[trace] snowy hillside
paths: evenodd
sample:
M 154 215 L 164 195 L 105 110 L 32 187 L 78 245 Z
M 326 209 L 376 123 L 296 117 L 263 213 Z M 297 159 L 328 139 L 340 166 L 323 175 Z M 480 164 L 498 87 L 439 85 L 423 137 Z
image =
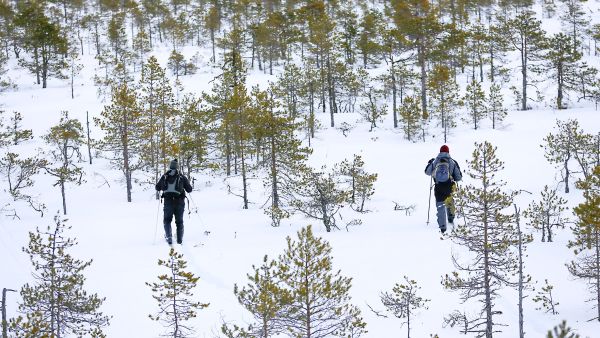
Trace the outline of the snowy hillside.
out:
M 559 195 L 568 200 L 565 215 L 575 221 L 572 208 L 584 201 L 583 193 L 574 186 L 578 173 L 571 183 L 571 193 L 565 194 L 557 167 L 544 158 L 544 138 L 556 129 L 557 120 L 576 119 L 587 134 L 597 135 L 600 131 L 600 116 L 592 100 L 570 100 L 568 109 L 555 109 L 555 85 L 548 80 L 537 87 L 545 98 L 540 102 L 531 101 L 532 110 L 520 110 L 510 86 L 520 87 L 521 79 L 516 69 L 502 89 L 508 115 L 496 130 L 487 117 L 475 131 L 471 123 L 459 120 L 444 143 L 443 131 L 432 122 L 425 140 L 408 141 L 402 128 L 393 128 L 392 114 L 387 114 L 373 131 L 359 113 L 336 113 L 336 127 L 329 127 L 330 116 L 318 107 L 316 117 L 321 126 L 309 143 L 313 151 L 307 162 L 314 168 L 328 167 L 357 155 L 363 156 L 366 172 L 378 174 L 373 197 L 364 204 L 368 212 L 358 213 L 346 205 L 337 217 L 339 228 L 328 233 L 321 222 L 295 213 L 275 228 L 263 210 L 270 193 L 263 187 L 264 171 L 251 172 L 249 179 L 249 209 L 243 209 L 241 176 L 208 169 L 190 173 L 195 183 L 184 214 L 185 233 L 183 245 L 173 245 L 188 263 L 188 270 L 200 278 L 194 293 L 194 300 L 211 304 L 187 324 L 197 330 L 193 337 L 222 337 L 221 326 L 225 323 L 245 327 L 254 320 L 234 295 L 234 285 L 246 285 L 253 266 L 261 265 L 264 254 L 274 259 L 285 252 L 287 236 L 294 240 L 301 229 L 311 223 L 314 234 L 331 244 L 334 270 L 352 279 L 351 303 L 360 308 L 370 338 L 406 336 L 406 326 L 385 309 L 379 297 L 407 277 L 418 282 L 420 296 L 430 300 L 426 308 L 418 309 L 411 319 L 411 337 L 461 337 L 460 328 L 444 326 L 444 318 L 455 310 L 475 315 L 482 306 L 476 300 L 463 304 L 458 293 L 444 289 L 442 278 L 456 270 L 450 255 L 466 258 L 471 256 L 465 247 L 456 245 L 447 234 L 442 237 L 436 223 L 434 198 L 430 194 L 430 178 L 422 172 L 429 159 L 436 156 L 441 145 L 448 144 L 451 156 L 460 164 L 464 177 L 461 187 L 476 183 L 468 174 L 475 143 L 491 142 L 505 168 L 495 177 L 506 182 L 505 191 L 520 191 L 514 202 L 523 211 L 534 200 L 538 200 L 545 185 L 558 188 Z M 147 317 L 156 313 L 158 307 L 147 284 L 165 272 L 156 262 L 167 258 L 169 249 L 163 238 L 161 201 L 155 199 L 154 183 L 145 182 L 151 174 L 135 173 L 131 202 L 127 202 L 123 172 L 112 167 L 106 155 L 94 148 L 92 165 L 87 160 L 87 148 L 83 145 L 83 184 L 66 186 L 68 236 L 79 242 L 69 252 L 78 259 L 94 261 L 85 271 L 85 289 L 106 299 L 100 310 L 112 319 L 104 331 L 108 338 L 159 337 L 165 332 L 163 325 Z M 7 60 L 5 76 L 17 86 L 0 94 L 0 107 L 5 127 L 14 111 L 22 113 L 22 129 L 31 129 L 34 137 L 16 146 L 8 144 L 0 150 L 0 158 L 11 152 L 30 158 L 50 149 L 41 137 L 59 123 L 63 110 L 85 127 L 88 112 L 92 139 L 99 140 L 106 134 L 93 122 L 110 103 L 110 97 L 100 97 L 93 77 L 106 71 L 95 58 L 93 42 L 86 42 L 78 62 L 84 66 L 75 79 L 73 100 L 70 80 L 49 78 L 47 89 L 37 85 L 35 77 L 11 57 Z M 521 221 L 524 231 L 535 236 L 526 253 L 525 272 L 531 276 L 535 290 L 526 291 L 524 310 L 526 337 L 543 337 L 564 319 L 581 337 L 600 338 L 600 322 L 596 318 L 595 297 L 584 280 L 574 279 L 565 266 L 576 258 L 567 244 L 574 236 L 569 226 L 555 230 L 554 242 L 541 242 L 541 234 Z M 2 213 L 0 217 L 0 288 L 19 290 L 24 284 L 33 282 L 31 262 L 22 249 L 28 245 L 30 232 L 52 226 L 55 214 L 63 218 L 61 193 L 53 177 L 42 170 L 33 177 L 34 185 L 25 191 L 46 208 L 42 217 L 23 200 L 14 201 L 8 192 L 9 183 L 4 172 L 0 178 Z M 182 92 L 200 96 L 202 92 L 210 92 L 215 80 L 222 72 L 221 62 L 211 63 L 211 42 L 206 38 L 201 47 L 187 43 L 181 50 L 188 60 L 196 56 L 197 73 L 179 76 Z M 495 302 L 495 337 L 518 337 L 518 296 L 516 288 L 504 287 Z M 558 314 L 543 313 L 532 300 L 546 280 L 552 285 Z M 281 63 L 270 74 L 248 66 L 246 89 L 258 84 L 263 90 L 284 71 Z M 533 6 L 549 34 L 561 30 L 557 15 L 549 19 L 539 5 Z M 166 67 L 172 47 L 166 40 L 146 55 L 155 55 L 162 67 Z M 8 292 L 6 306 L 8 319 L 18 316 L 19 292 Z M 582 3 L 594 25 L 600 23 L 599 4 L 596 0 Z M 371 77 L 387 72 L 385 61 L 367 68 Z M 508 53 L 507 69 L 519 68 L 518 54 Z M 591 52 L 583 56 L 590 65 L 600 66 L 600 59 Z M 468 82 L 466 73 L 457 75 L 462 94 Z M 345 136 L 338 127 L 345 122 L 353 127 Z M 455 225 L 466 222 L 459 211 Z M 352 219 L 360 219 L 362 224 L 346 226 Z M 394 210 L 394 205 L 409 207 L 409 211 Z M 304 134 L 300 135 L 304 146 L 309 144 Z M 387 97 L 388 112 L 391 108 L 391 98 Z

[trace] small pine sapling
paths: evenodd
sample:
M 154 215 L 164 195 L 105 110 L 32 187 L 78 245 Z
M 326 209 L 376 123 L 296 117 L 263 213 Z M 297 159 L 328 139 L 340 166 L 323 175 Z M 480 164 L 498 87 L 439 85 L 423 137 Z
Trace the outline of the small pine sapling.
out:
M 366 201 L 374 194 L 374 184 L 377 179 L 378 174 L 373 174 L 367 173 L 364 169 L 364 162 L 361 156 L 355 154 L 351 163 L 347 159 L 340 163 L 339 168 L 340 175 L 349 178 L 343 182 L 350 185 L 350 202 L 356 211 L 361 212 L 365 212 L 364 206 Z
M 488 117 L 492 120 L 492 128 L 496 129 L 497 125 L 503 121 L 509 111 L 504 106 L 503 98 L 500 85 L 493 83 L 490 88 L 490 91 L 487 98 L 487 113 Z
M 370 123 L 370 127 L 369 132 L 373 131 L 373 129 L 377 128 L 377 123 L 381 121 L 383 117 L 387 114 L 387 104 L 381 104 L 377 101 L 381 99 L 380 95 L 382 94 L 370 87 L 367 92 L 368 102 L 363 103 L 360 107 L 362 116 L 366 121 Z
M 278 278 L 276 273 L 277 261 L 269 260 L 266 254 L 263 259 L 263 264 L 259 267 L 252 266 L 253 270 L 253 274 L 247 274 L 248 280 L 248 284 L 240 288 L 237 284 L 234 287 L 234 293 L 241 304 L 253 315 L 255 322 L 246 330 L 251 336 L 256 337 L 266 338 L 277 335 L 284 331 L 280 321 L 286 305 L 292 301 L 291 295 L 289 291 L 281 287 L 281 282 Z M 241 329 L 236 329 L 234 326 L 233 331 L 244 331 Z
M 102 328 L 109 325 L 109 317 L 98 311 L 105 299 L 95 294 L 88 294 L 84 287 L 85 277 L 84 270 L 91 265 L 92 260 L 82 261 L 71 256 L 68 251 L 77 244 L 76 240 L 65 236 L 65 231 L 70 229 L 64 220 L 55 215 L 53 228 L 49 226 L 46 230 L 37 229 L 29 234 L 29 246 L 22 250 L 29 255 L 33 268 L 33 283 L 24 285 L 20 292 L 23 301 L 19 306 L 19 311 L 25 318 L 20 316 L 11 322 L 11 330 L 16 333 L 17 337 L 53 337 L 74 336 L 82 337 L 89 334 L 93 337 L 105 337 L 102 332 Z M 32 336 L 31 332 L 38 332 Z
M 574 208 L 574 212 L 577 217 L 577 222 L 572 228 L 574 239 L 568 242 L 568 247 L 573 249 L 577 259 L 567 264 L 568 270 L 574 277 L 585 280 L 592 295 L 590 301 L 594 302 L 594 306 L 596 309 L 596 316 L 592 319 L 600 321 L 600 274 L 599 270 L 600 252 L 600 166 L 596 166 L 592 176 L 586 180 L 577 182 L 577 187 L 583 190 L 584 201 Z
M 419 102 L 419 98 L 415 96 L 409 96 L 404 99 L 399 110 L 400 119 L 402 131 L 404 132 L 406 139 L 413 142 L 417 141 L 419 131 L 423 131 L 423 135 L 424 133 L 424 126 L 426 122 L 424 115 Z M 424 134 L 422 139 L 424 140 Z
M 168 336 L 176 338 L 192 337 L 193 329 L 184 323 L 190 319 L 196 317 L 196 312 L 210 305 L 192 300 L 193 294 L 193 290 L 196 286 L 199 279 L 192 273 L 186 271 L 187 266 L 187 262 L 183 259 L 183 255 L 178 253 L 172 247 L 169 252 L 169 256 L 167 260 L 159 260 L 158 265 L 167 269 L 167 273 L 158 276 L 158 282 L 146 283 L 151 289 L 153 293 L 153 298 L 158 302 L 159 310 L 155 315 L 149 315 L 149 319 L 162 322 L 168 329 Z
M 544 138 L 544 142 L 541 146 L 545 151 L 545 156 L 547 161 L 558 166 L 561 170 L 562 181 L 565 185 L 565 193 L 569 193 L 569 184 L 572 172 L 571 167 L 568 166 L 572 159 L 576 159 L 577 155 L 585 145 L 586 137 L 577 120 L 570 119 L 566 121 L 557 120 L 557 129 L 556 133 L 550 133 Z
M 563 320 L 559 325 L 554 327 L 553 330 L 549 330 L 547 336 L 547 338 L 580 338 L 580 336 L 572 331 L 572 329 L 568 326 L 567 325 L 566 321 Z
M 545 284 L 537 294 L 532 300 L 540 306 L 535 308 L 538 310 L 542 310 L 546 313 L 550 313 L 553 315 L 559 314 L 556 308 L 560 303 L 555 301 L 553 297 L 552 291 L 554 287 L 550 284 L 549 284 L 547 279 L 545 279 Z
M 20 112 L 15 111 L 10 119 L 10 123 L 6 129 L 6 133 L 9 137 L 13 145 L 17 145 L 25 141 L 33 139 L 32 131 L 29 129 L 22 129 L 22 122 L 23 118 Z
M 537 202 L 532 202 L 524 213 L 524 216 L 529 220 L 528 224 L 535 229 L 542 232 L 542 242 L 553 242 L 553 228 L 564 228 L 569 219 L 563 217 L 563 213 L 566 209 L 566 205 L 567 201 L 558 195 L 556 189 L 551 189 L 546 185 L 541 193 L 541 201 Z
M 485 93 L 481 87 L 481 83 L 477 80 L 473 79 L 466 89 L 466 93 L 463 99 L 468 112 L 467 117 L 464 121 L 473 123 L 473 127 L 476 131 L 480 127 L 481 119 L 482 121 L 486 114 Z
M 83 161 L 80 149 L 84 142 L 84 137 L 82 125 L 78 120 L 69 118 L 68 112 L 64 111 L 59 124 L 51 128 L 48 134 L 43 137 L 47 144 L 53 147 L 49 154 L 51 163 L 43 168 L 47 173 L 56 178 L 55 186 L 59 186 L 61 192 L 63 208 L 63 213 L 67 215 L 66 196 L 66 183 L 73 183 L 79 185 L 82 183 L 83 169 L 76 164 Z
M 403 320 L 402 325 L 407 324 L 407 337 L 410 338 L 411 318 L 416 310 L 423 308 L 428 309 L 426 305 L 430 300 L 421 297 L 416 294 L 422 287 L 417 286 L 417 282 L 408 278 L 407 276 L 403 276 L 407 284 L 396 284 L 391 293 L 385 292 L 380 295 L 381 300 L 384 306 L 396 317 Z
M 444 327 L 449 326 L 452 328 L 456 326 L 460 327 L 460 333 L 465 334 L 465 335 L 470 332 L 473 332 L 478 324 L 479 318 L 471 318 L 467 316 L 466 312 L 462 312 L 455 310 L 444 318 Z
M 300 178 L 294 193 L 294 200 L 290 201 L 290 206 L 296 211 L 308 217 L 322 221 L 328 233 L 334 228 L 339 229 L 336 223 L 335 217 L 343 206 L 347 204 L 349 199 L 348 192 L 341 187 L 339 174 L 334 170 L 328 173 L 315 171 L 311 168 L 305 167 L 300 174 Z
M 310 226 L 299 230 L 297 242 L 287 237 L 287 247 L 285 251 L 279 258 L 279 264 L 278 275 L 282 282 L 281 286 L 290 292 L 292 301 L 285 307 L 285 311 L 280 315 L 281 325 L 288 328 L 288 334 L 293 337 L 323 338 L 328 337 L 350 337 L 355 338 L 366 332 L 366 324 L 362 318 L 360 309 L 351 303 L 350 291 L 352 284 L 352 278 L 342 276 L 340 271 L 333 270 L 331 246 L 328 242 L 319 237 L 315 237 Z

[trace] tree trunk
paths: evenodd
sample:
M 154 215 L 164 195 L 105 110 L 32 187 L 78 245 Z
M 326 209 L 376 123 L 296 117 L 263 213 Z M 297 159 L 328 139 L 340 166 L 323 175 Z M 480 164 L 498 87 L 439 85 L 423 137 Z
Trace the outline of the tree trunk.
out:
M 558 75 L 557 102 L 557 109 L 563 109 L 563 103 L 562 105 L 563 95 L 563 69 L 562 64 L 559 64 L 557 70 Z
M 244 147 L 243 142 L 240 147 L 241 148 L 240 152 L 241 162 L 241 168 L 243 188 L 243 209 L 248 209 L 247 187 L 247 179 L 245 161 Z
M 36 78 L 36 83 L 39 85 L 41 83 L 40 74 L 39 57 L 38 48 L 36 47 L 34 47 L 34 59 Z
M 492 338 L 493 327 L 492 316 L 491 289 L 490 280 L 491 276 L 490 271 L 490 266 L 489 247 L 490 243 L 488 229 L 488 222 L 489 208 L 487 198 L 487 188 L 484 183 L 483 199 L 484 205 L 484 214 L 483 218 L 484 234 L 483 244 L 484 246 L 484 283 L 485 301 L 486 323 L 486 327 L 485 338 Z M 483 162 L 483 173 L 487 172 L 486 154 L 483 154 L 484 161 Z
M 422 110 L 423 116 L 427 116 L 427 95 L 426 91 L 427 87 L 427 75 L 425 55 L 424 46 L 420 45 L 418 49 L 418 61 L 421 72 L 420 78 L 421 84 L 421 100 Z
M 8 338 L 7 330 L 8 328 L 6 309 L 6 295 L 7 291 L 17 292 L 15 290 L 4 288 L 3 287 L 2 293 L 2 307 L 1 311 L 2 315 L 2 323 L 1 321 L 2 327 L 2 338 Z
M 597 320 L 600 321 L 600 230 L 595 226 L 595 247 L 596 251 L 595 256 L 595 270 L 596 298 L 597 296 L 596 302 L 597 316 Z
M 522 77 L 522 107 L 521 107 L 523 111 L 527 110 L 527 48 L 526 41 L 522 41 L 521 59 L 522 63 L 521 67 Z
M 90 112 L 86 111 L 86 116 L 87 134 L 87 140 L 88 152 L 90 166 L 92 163 L 91 142 L 90 134 L 89 113 Z
M 124 115 L 123 122 L 123 129 L 124 131 L 122 137 L 123 153 L 123 157 L 124 169 L 123 167 L 126 182 L 127 198 L 127 202 L 131 202 L 131 192 L 132 188 L 131 175 L 129 160 L 129 149 L 128 130 L 129 126 L 128 125 L 127 114 Z
M 210 31 L 210 35 L 212 46 L 212 60 L 214 64 L 216 61 L 215 43 L 215 32 L 212 28 Z
M 330 55 L 328 53 L 327 58 L 327 80 L 329 96 L 330 106 L 330 126 L 335 127 L 334 115 L 337 111 L 337 105 L 335 101 L 336 97 L 335 98 L 335 93 L 334 82 L 332 72 L 333 72 L 330 59 Z
M 524 326 L 523 303 L 524 296 L 523 295 L 524 287 L 523 264 L 523 248 L 522 235 L 520 223 L 519 211 L 515 203 L 514 205 L 516 218 L 516 222 L 518 234 L 518 248 L 519 266 L 518 270 L 519 278 L 518 286 L 519 300 L 518 304 L 519 318 L 519 337 L 524 338 Z
M 398 128 L 397 106 L 397 83 L 394 68 L 394 62 L 393 55 L 391 55 L 390 58 L 391 67 L 390 68 L 390 74 L 392 85 L 392 102 L 393 118 L 393 122 L 394 128 Z

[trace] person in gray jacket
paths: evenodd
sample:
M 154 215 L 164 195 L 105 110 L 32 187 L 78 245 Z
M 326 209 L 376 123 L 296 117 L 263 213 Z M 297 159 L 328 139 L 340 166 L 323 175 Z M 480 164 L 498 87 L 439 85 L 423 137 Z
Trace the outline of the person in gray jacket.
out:
M 452 198 L 452 193 L 457 182 L 462 179 L 462 174 L 458 163 L 449 156 L 449 148 L 446 144 L 440 147 L 440 152 L 437 157 L 429 160 L 424 172 L 433 178 L 435 184 L 434 193 L 436 201 L 437 217 L 437 222 L 442 233 L 446 232 L 447 226 L 446 217 L 449 224 L 454 222 L 455 210 L 454 202 Z

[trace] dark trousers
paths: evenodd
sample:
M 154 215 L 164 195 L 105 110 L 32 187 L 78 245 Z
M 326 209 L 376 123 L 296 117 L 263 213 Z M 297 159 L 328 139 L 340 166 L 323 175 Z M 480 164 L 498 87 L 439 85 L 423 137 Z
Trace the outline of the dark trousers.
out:
M 437 216 L 437 220 L 439 227 L 445 231 L 447 224 L 446 220 L 448 219 L 449 222 L 453 222 L 455 214 L 455 209 L 454 202 L 452 198 L 452 193 L 454 185 L 454 182 L 450 182 L 446 183 L 439 183 L 435 185 L 434 189 L 434 193 L 436 201 Z
M 182 240 L 184 231 L 183 218 L 185 206 L 184 198 L 172 198 L 164 197 L 164 217 L 163 221 L 165 233 L 165 238 L 172 239 L 172 229 L 171 224 L 173 216 L 175 216 L 176 232 L 177 238 L 177 242 L 181 244 Z

